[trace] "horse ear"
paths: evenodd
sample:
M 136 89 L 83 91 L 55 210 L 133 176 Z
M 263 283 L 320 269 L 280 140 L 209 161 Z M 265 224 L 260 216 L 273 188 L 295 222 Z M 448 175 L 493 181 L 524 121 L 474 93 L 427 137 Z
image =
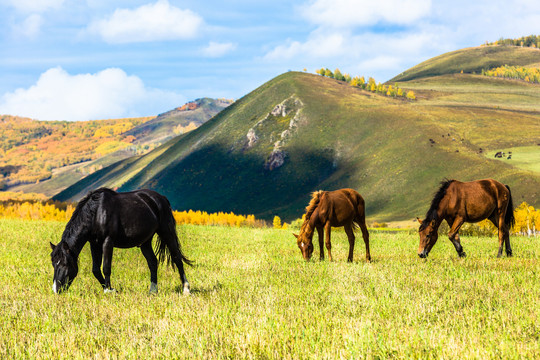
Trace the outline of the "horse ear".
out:
M 299 235 L 293 233 L 293 234 L 298 240 Z
M 69 251 L 69 247 L 66 242 L 62 242 L 62 249 L 68 252 Z
M 51 243 L 53 242 L 50 242 L 50 246 L 53 251 L 56 247 L 57 246 Z
M 417 220 L 421 225 L 423 221 L 418 217 L 416 217 Z

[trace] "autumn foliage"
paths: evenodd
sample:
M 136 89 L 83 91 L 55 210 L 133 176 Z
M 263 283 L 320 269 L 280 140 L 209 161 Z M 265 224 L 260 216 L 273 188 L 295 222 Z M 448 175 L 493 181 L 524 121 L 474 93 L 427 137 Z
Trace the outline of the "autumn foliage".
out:
M 527 68 L 523 67 L 513 66 L 504 65 L 490 70 L 483 70 L 482 74 L 486 76 L 497 77 L 509 79 L 522 80 L 526 82 L 535 83 L 540 83 L 540 68 Z
M 351 86 L 356 87 L 375 93 L 391 97 L 403 97 L 412 100 L 416 100 L 416 97 L 413 91 L 405 91 L 396 83 L 394 86 L 377 83 L 375 79 L 371 77 L 366 81 L 364 76 L 358 76 L 352 77 L 348 74 L 342 74 L 338 68 L 333 72 L 327 68 L 321 68 L 315 72 L 320 75 L 349 83 Z
M 38 195 L 34 194 L 26 196 L 21 193 L 9 193 L 4 196 L 0 196 L 0 218 L 31 220 L 39 220 L 68 221 L 71 217 L 76 205 L 59 202 L 43 201 Z M 261 227 L 265 226 L 265 222 L 261 220 L 257 220 L 254 215 L 237 215 L 233 213 L 217 212 L 219 213 L 209 213 L 202 211 L 173 211 L 173 215 L 178 225 L 188 224 L 199 225 L 212 225 L 242 227 Z M 7 199 L 8 195 L 13 198 Z M 24 200 L 17 200 L 17 197 Z
M 0 119 L 0 180 L 0 190 L 6 187 L 13 186 L 23 183 L 34 183 L 51 178 L 53 169 L 99 158 L 105 154 L 133 145 L 133 137 L 125 133 L 136 126 L 153 119 L 153 117 L 73 122 L 63 121 L 39 121 L 15 116 L 3 115 Z

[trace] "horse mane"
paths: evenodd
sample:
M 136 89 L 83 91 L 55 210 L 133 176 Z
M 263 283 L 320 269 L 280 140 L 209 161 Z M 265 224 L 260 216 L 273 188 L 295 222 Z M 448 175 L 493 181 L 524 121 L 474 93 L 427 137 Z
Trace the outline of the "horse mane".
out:
M 422 223 L 420 227 L 425 227 L 433 220 L 438 221 L 438 208 L 442 200 L 446 194 L 446 192 L 451 183 L 453 183 L 455 180 L 444 179 L 440 184 L 440 186 L 433 198 L 429 209 L 426 214 L 425 218 Z
M 319 190 L 312 193 L 312 197 L 308 205 L 305 210 L 306 212 L 304 217 L 304 221 L 301 227 L 300 232 L 302 233 L 308 225 L 310 220 L 311 216 L 319 204 L 319 202 L 321 195 L 326 192 L 322 190 Z
M 105 193 L 115 194 L 113 190 L 106 188 L 99 188 L 99 189 L 91 191 L 82 199 L 78 203 L 62 235 L 62 242 L 70 238 L 77 233 L 87 229 L 93 225 L 93 221 L 95 217 L 98 205 L 98 201 L 102 194 Z

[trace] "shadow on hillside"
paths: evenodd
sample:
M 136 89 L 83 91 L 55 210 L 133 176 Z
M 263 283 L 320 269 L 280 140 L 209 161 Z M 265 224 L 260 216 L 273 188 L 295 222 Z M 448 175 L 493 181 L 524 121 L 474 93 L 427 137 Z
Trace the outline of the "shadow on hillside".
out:
M 265 169 L 266 158 L 254 153 L 228 150 L 218 146 L 209 146 L 192 153 L 177 163 L 167 168 L 151 180 L 145 183 L 143 187 L 151 188 L 167 196 L 173 208 L 179 210 L 204 210 L 208 212 L 233 212 L 237 214 L 253 214 L 257 217 L 269 219 L 278 213 L 288 220 L 300 217 L 309 199 L 309 194 L 318 189 L 319 185 L 337 171 L 350 171 L 346 163 L 337 161 L 333 150 L 327 149 L 315 152 L 296 147 L 287 148 L 284 164 L 272 170 Z M 131 186 L 139 180 L 134 178 L 119 190 L 123 191 L 132 190 Z

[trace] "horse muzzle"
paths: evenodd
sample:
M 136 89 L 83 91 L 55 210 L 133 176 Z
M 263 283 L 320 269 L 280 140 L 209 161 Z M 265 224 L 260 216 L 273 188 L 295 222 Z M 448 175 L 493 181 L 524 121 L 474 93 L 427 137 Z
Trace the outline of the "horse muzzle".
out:
M 419 257 L 422 258 L 427 258 L 428 254 L 426 250 L 422 251 L 424 252 L 418 254 Z

